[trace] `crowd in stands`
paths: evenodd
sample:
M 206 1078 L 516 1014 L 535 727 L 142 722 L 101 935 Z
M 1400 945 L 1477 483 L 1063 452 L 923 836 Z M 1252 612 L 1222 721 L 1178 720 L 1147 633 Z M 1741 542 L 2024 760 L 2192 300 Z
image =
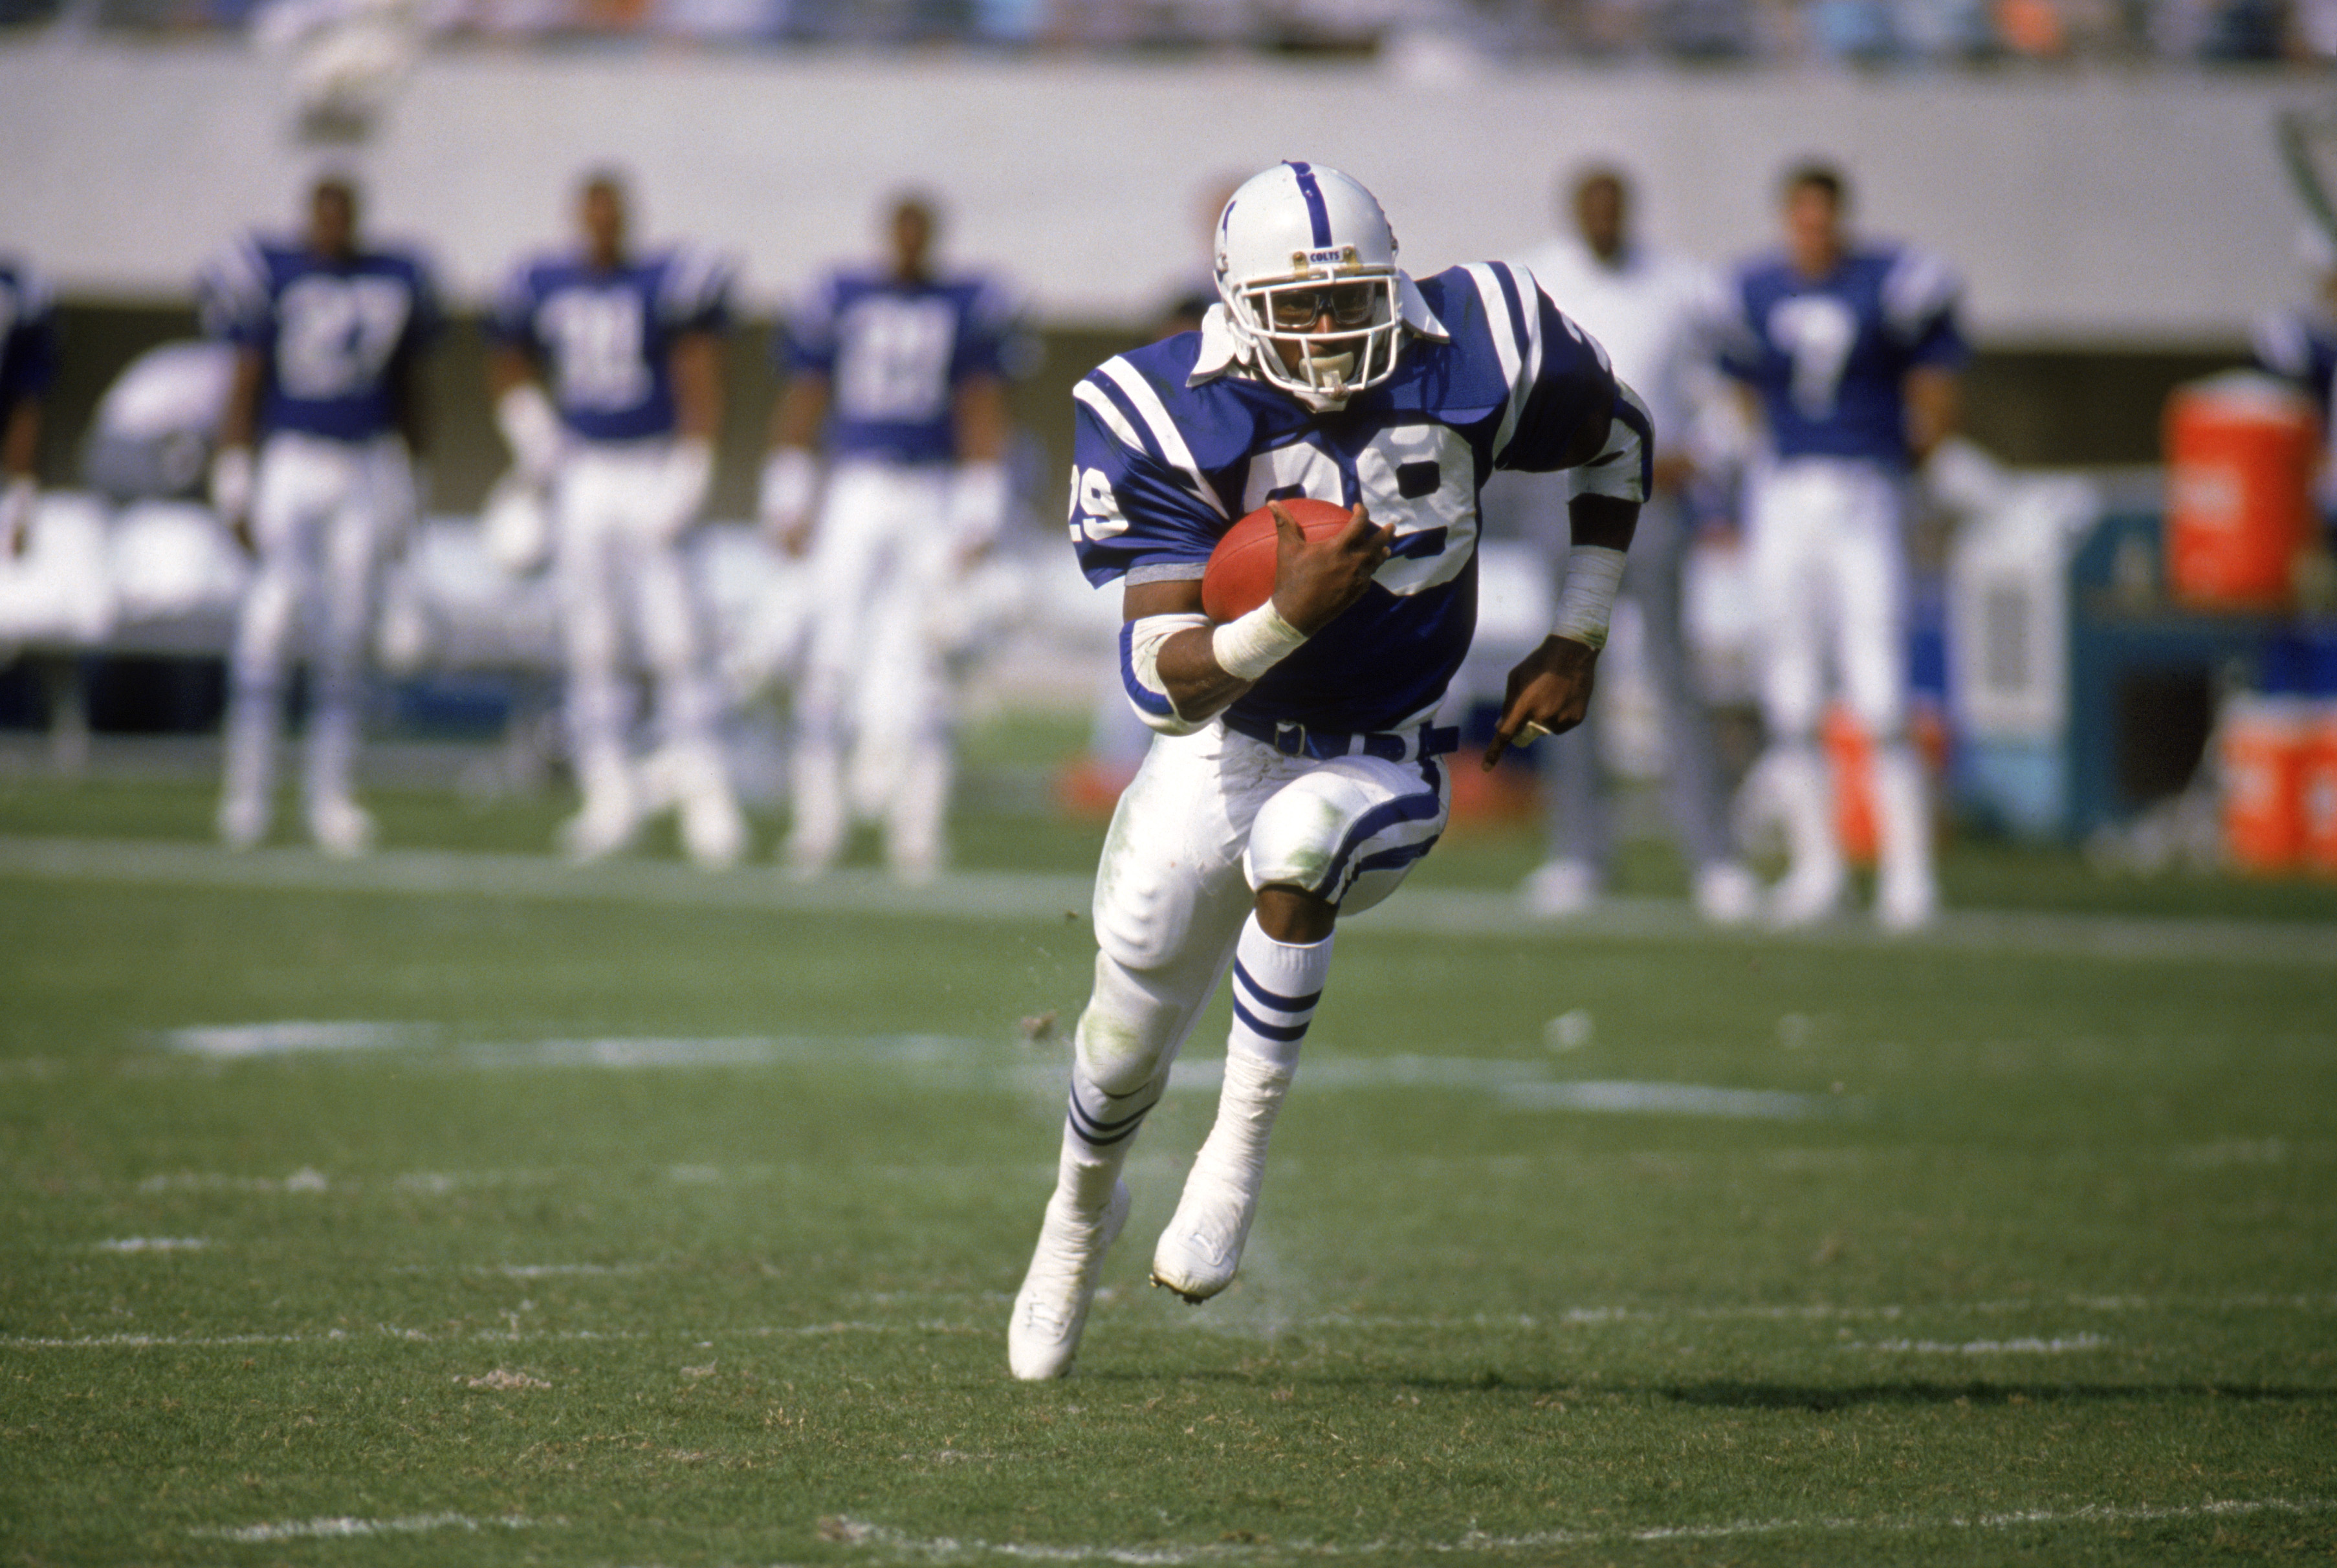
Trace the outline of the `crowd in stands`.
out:
M 1356 58 L 1428 47 L 1441 58 L 1563 59 L 1620 63 L 1644 60 L 1766 65 L 1983 68 L 2012 63 L 2315 63 L 2337 60 L 2337 0 L 0 0 L 0 26 L 203 34 L 260 26 L 269 7 L 399 13 L 438 39 L 582 44 L 613 42 L 760 46 L 856 45 L 1093 52 L 1231 51 Z

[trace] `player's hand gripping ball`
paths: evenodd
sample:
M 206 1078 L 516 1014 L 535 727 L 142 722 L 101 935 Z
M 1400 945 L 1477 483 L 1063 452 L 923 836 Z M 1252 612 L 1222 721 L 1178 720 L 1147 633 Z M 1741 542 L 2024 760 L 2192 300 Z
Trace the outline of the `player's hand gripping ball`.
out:
M 1275 590 L 1277 574 L 1277 537 L 1274 518 L 1267 507 L 1261 507 L 1239 519 L 1217 542 L 1208 562 L 1202 580 L 1203 613 L 1219 623 L 1231 621 L 1266 602 Z M 1318 542 L 1336 535 L 1350 522 L 1350 510 L 1318 499 L 1296 498 L 1281 503 L 1309 542 Z

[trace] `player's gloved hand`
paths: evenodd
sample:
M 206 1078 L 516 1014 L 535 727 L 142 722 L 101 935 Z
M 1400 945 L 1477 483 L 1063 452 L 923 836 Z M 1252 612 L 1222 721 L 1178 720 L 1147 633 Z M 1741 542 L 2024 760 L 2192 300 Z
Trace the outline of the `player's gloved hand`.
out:
M 1510 745 L 1571 730 L 1583 720 L 1591 695 L 1599 650 L 1572 638 L 1554 633 L 1509 673 L 1501 719 L 1481 763 L 1488 771 L 1496 766 Z
M 547 486 L 554 476 L 565 443 L 558 417 L 542 386 L 532 381 L 523 381 L 507 390 L 497 402 L 495 412 L 497 426 L 513 453 L 515 467 L 531 483 Z
M 1357 504 L 1345 529 L 1327 539 L 1311 543 L 1281 502 L 1268 503 L 1276 529 L 1276 577 L 1271 603 L 1285 621 L 1303 634 L 1312 636 L 1362 597 L 1391 550 L 1395 531 L 1372 524 L 1364 506 Z
M 0 491 L 0 550 L 12 559 L 22 557 L 29 547 L 32 519 L 37 494 L 37 483 L 31 476 L 21 475 L 10 478 Z
M 960 567 L 969 567 L 980 560 L 993 546 L 1002 527 L 1008 502 L 1008 485 L 1003 463 L 993 461 L 961 463 L 953 477 L 949 500 L 949 531 L 957 543 Z
M 758 497 L 758 514 L 763 531 L 771 543 L 790 557 L 801 557 L 810 546 L 814 501 L 817 482 L 816 466 L 809 453 L 798 447 L 779 447 L 770 453 L 762 470 Z
M 247 445 L 222 446 L 213 456 L 209 481 L 209 497 L 214 511 L 246 552 L 258 553 L 249 524 L 249 514 L 255 482 L 255 466 L 252 453 Z
M 709 495 L 713 474 L 713 449 L 710 442 L 701 437 L 685 437 L 676 442 L 667 456 L 661 479 L 662 494 L 656 537 L 668 544 L 680 538 L 701 516 Z

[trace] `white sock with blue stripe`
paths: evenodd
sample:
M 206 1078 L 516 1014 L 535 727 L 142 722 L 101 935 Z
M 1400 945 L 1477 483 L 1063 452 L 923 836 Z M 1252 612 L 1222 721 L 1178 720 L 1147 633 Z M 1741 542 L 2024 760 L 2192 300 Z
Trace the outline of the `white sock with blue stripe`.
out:
M 1233 974 L 1233 1012 L 1217 1117 L 1188 1179 L 1177 1214 L 1159 1240 L 1153 1271 L 1155 1281 L 1196 1301 L 1215 1294 L 1232 1281 L 1262 1190 L 1266 1149 L 1328 973 L 1335 938 L 1308 944 L 1285 944 L 1266 935 L 1253 914 L 1246 922 L 1237 946 Z

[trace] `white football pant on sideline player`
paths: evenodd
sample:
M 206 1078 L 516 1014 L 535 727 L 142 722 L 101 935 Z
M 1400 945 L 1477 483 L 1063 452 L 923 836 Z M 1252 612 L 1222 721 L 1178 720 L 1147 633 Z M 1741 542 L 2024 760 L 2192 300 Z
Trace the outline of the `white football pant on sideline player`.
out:
M 792 827 L 784 853 L 789 867 L 802 874 L 816 874 L 836 862 L 855 817 L 882 819 L 890 869 L 907 880 L 928 879 L 947 862 L 944 823 L 953 770 L 953 696 L 935 625 L 944 597 L 958 576 L 963 537 L 951 523 L 953 471 L 946 466 L 844 462 L 828 476 L 809 567 L 813 625 L 797 706 Z
M 1403 731 L 1404 759 L 1354 755 L 1324 760 L 1295 755 L 1213 723 L 1188 735 L 1159 735 L 1116 811 L 1097 878 L 1093 913 L 1099 948 L 1093 996 L 1077 1027 L 1071 1103 L 1077 1136 L 1064 1139 L 1055 1195 L 1010 1324 L 1010 1366 L 1020 1378 L 1059 1376 L 1076 1349 L 1093 1286 L 1085 1274 L 1115 1233 L 1128 1209 L 1120 1174 L 1139 1123 L 1164 1091 L 1173 1062 L 1229 965 L 1237 969 L 1220 1111 L 1155 1252 L 1153 1278 L 1192 1301 L 1209 1298 L 1231 1282 L 1257 1207 L 1267 1145 L 1328 971 L 1334 938 L 1298 946 L 1267 938 L 1251 913 L 1258 888 L 1293 886 L 1337 903 L 1343 918 L 1384 901 L 1441 835 L 1450 813 L 1450 784 L 1442 762 L 1419 756 L 1424 726 Z
M 735 864 L 746 850 L 747 835 L 719 742 L 719 696 L 711 673 L 702 609 L 698 602 L 679 541 L 702 498 L 703 481 L 680 471 L 679 443 L 653 441 L 577 443 L 562 459 L 552 490 L 555 577 L 567 667 L 566 718 L 583 805 L 562 830 L 562 849 L 572 860 L 588 861 L 611 854 L 631 842 L 646 811 L 668 799 L 679 804 L 684 848 L 696 862 L 716 868 Z M 635 708 L 625 660 L 628 644 L 652 682 L 659 741 L 657 789 L 647 790 L 630 762 L 628 740 Z
M 294 638 L 305 624 L 311 663 L 304 794 L 308 825 L 317 844 L 329 853 L 354 857 L 371 848 L 375 823 L 353 798 L 352 772 L 360 721 L 359 702 L 382 560 L 413 525 L 416 493 L 405 441 L 393 435 L 360 443 L 280 431 L 263 444 L 250 496 L 250 529 L 259 554 L 257 570 L 241 607 L 232 655 L 225 784 L 217 823 L 221 839 L 232 848 L 249 848 L 266 836 L 272 811 L 286 676 L 294 656 Z
M 1873 463 L 1800 457 L 1756 472 L 1748 498 L 1747 543 L 1761 636 L 1761 697 L 1771 742 L 1756 771 L 1785 818 L 1791 867 L 1775 894 L 1773 914 L 1781 923 L 1804 923 L 1829 914 L 1843 899 L 1847 874 L 1835 829 L 1833 775 L 1819 739 L 1832 671 L 1843 698 L 1873 743 L 1873 788 L 1881 862 L 1876 912 L 1884 926 L 1903 930 L 1931 920 L 1938 904 L 1925 777 L 1908 735 L 1904 500 L 1902 482 Z

